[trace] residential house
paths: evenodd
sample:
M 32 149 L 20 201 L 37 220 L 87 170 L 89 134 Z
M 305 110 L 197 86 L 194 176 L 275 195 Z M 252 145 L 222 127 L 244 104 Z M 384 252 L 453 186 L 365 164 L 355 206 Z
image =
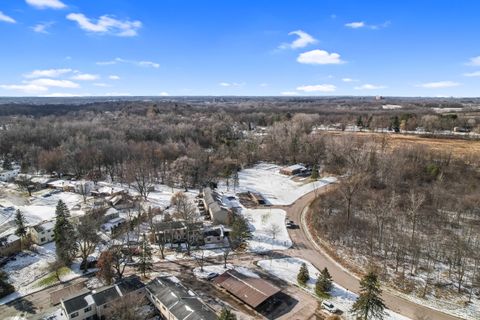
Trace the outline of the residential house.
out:
M 195 222 L 191 223 L 181 220 L 175 220 L 177 221 L 160 222 L 155 225 L 155 232 L 157 237 L 163 237 L 166 243 L 183 243 L 187 241 L 187 239 L 193 244 L 194 244 L 203 239 L 202 228 L 203 230 L 203 222 Z
M 291 176 L 299 174 L 305 171 L 307 169 L 301 164 L 297 164 L 286 167 L 284 167 L 280 169 L 280 173 L 286 175 Z
M 127 222 L 126 218 L 118 217 L 116 218 L 114 218 L 101 225 L 101 229 L 106 232 L 112 233 Z
M 220 244 L 225 243 L 225 238 L 224 227 L 221 225 L 217 226 L 215 226 L 207 228 L 203 230 L 203 239 L 205 244 Z
M 140 302 L 145 297 L 145 286 L 137 276 L 129 276 L 116 284 L 92 291 L 85 289 L 81 291 L 74 296 L 61 300 L 61 304 L 62 308 L 66 314 L 68 319 L 79 320 L 108 319 L 111 313 L 112 307 L 120 299 L 133 296 L 135 300 Z
M 73 192 L 75 189 L 75 185 L 69 181 L 63 180 L 53 180 L 55 181 L 48 182 L 47 185 L 48 188 L 53 189 L 60 190 L 66 192 Z
M 147 297 L 155 306 L 159 311 L 164 319 L 171 320 L 178 320 L 182 319 L 195 320 L 214 320 L 218 319 L 216 313 L 201 300 L 195 293 L 184 286 L 176 277 L 170 276 L 164 276 L 162 277 L 158 277 L 150 282 L 146 286 L 146 293 Z
M 51 221 L 44 221 L 44 222 L 29 228 L 29 233 L 31 237 L 32 242 L 38 245 L 42 245 L 49 242 L 54 241 L 54 231 L 55 223 Z
M 208 187 L 203 189 L 203 202 L 206 212 L 208 212 L 211 219 L 214 223 L 219 224 L 230 224 L 233 217 L 233 211 L 223 204 L 219 195 L 214 191 Z
M 13 234 L 11 234 L 0 238 L 0 256 L 6 257 L 17 253 L 21 251 L 21 238 Z

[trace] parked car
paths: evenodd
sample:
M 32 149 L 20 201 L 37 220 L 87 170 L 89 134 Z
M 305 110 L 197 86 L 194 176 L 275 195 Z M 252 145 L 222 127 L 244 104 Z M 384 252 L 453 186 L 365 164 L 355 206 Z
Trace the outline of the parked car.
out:
M 290 220 L 286 220 L 286 227 L 292 229 L 296 228 L 296 226 L 294 222 L 295 221 Z
M 206 277 L 206 279 L 210 281 L 211 280 L 218 276 L 219 274 L 215 272 L 213 272 L 209 273 Z
M 336 313 L 340 311 L 339 309 L 335 307 L 335 306 L 332 302 L 324 300 L 321 304 L 322 308 L 331 313 Z

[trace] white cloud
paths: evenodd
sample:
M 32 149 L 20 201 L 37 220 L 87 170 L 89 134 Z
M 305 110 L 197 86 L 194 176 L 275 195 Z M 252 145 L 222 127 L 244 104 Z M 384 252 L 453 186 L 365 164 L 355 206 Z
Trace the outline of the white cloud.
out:
M 220 82 L 219 85 L 223 87 L 240 87 L 246 84 L 244 83 L 228 82 Z
M 318 41 L 310 35 L 307 33 L 301 30 L 297 30 L 289 33 L 288 35 L 295 35 L 299 37 L 291 43 L 285 43 L 279 46 L 280 49 L 296 49 L 305 47 L 311 44 L 317 43 Z
M 462 74 L 467 77 L 480 77 L 480 71 L 476 71 L 475 72 L 467 73 Z
M 267 87 L 270 85 L 267 83 L 262 83 L 258 86 L 263 87 Z
M 384 23 L 376 25 L 372 25 L 368 24 L 363 21 L 356 21 L 354 22 L 346 23 L 345 26 L 346 27 L 354 29 L 366 28 L 368 29 L 377 30 L 379 29 L 388 27 L 390 25 L 390 21 L 385 21 Z
M 351 78 L 342 78 L 342 81 L 347 83 L 354 82 L 359 81 Z
M 99 79 L 99 76 L 94 74 L 80 73 L 71 78 L 71 79 L 81 81 L 93 81 Z
M 36 24 L 36 25 L 32 27 L 32 29 L 34 32 L 48 34 L 48 33 L 47 29 L 54 24 L 52 23 L 54 22 L 48 22 L 46 23 L 42 23 Z
M 432 89 L 443 88 L 447 88 L 460 86 L 460 83 L 455 82 L 451 81 L 438 81 L 440 82 L 436 82 L 424 83 L 416 86 L 419 87 L 428 88 Z
M 71 13 L 67 15 L 67 19 L 77 22 L 80 27 L 84 30 L 95 33 L 104 34 L 110 34 L 118 36 L 127 37 L 137 36 L 137 31 L 142 27 L 142 23 L 140 21 L 120 20 L 114 18 L 110 16 L 106 15 L 101 16 L 96 22 L 88 17 L 81 13 Z
M 110 75 L 109 78 L 111 80 L 120 80 L 121 78 L 117 75 Z
M 387 87 L 382 85 L 367 84 L 363 84 L 365 85 L 358 86 L 353 89 L 358 90 L 374 90 L 383 89 Z
M 296 88 L 296 90 L 306 92 L 333 92 L 336 90 L 336 86 L 331 84 L 322 84 L 318 85 L 310 85 L 300 86 Z
M 0 12 L 0 20 L 1 22 L 12 23 L 16 23 L 16 20 L 12 18 L 9 16 L 8 16 L 1 11 Z
M 0 85 L 0 88 L 7 90 L 18 91 L 28 94 L 32 94 L 45 92 L 48 91 L 48 88 L 43 86 L 32 84 L 24 84 L 20 85 Z
M 330 53 L 324 50 L 315 49 L 317 50 L 314 50 L 302 53 L 298 56 L 297 61 L 304 64 L 318 64 L 322 65 L 327 64 L 340 64 L 345 62 L 341 60 L 339 53 Z
M 299 94 L 298 92 L 292 91 L 285 91 L 280 93 L 282 94 L 280 95 L 289 96 L 294 96 Z
M 94 86 L 101 87 L 111 87 L 111 85 L 106 83 L 93 83 Z
M 44 77 L 55 78 L 71 72 L 73 72 L 73 70 L 68 68 L 63 68 L 65 69 L 55 69 L 35 70 L 23 76 L 26 78 L 39 78 Z
M 100 65 L 113 65 L 117 64 L 122 63 L 130 64 L 142 67 L 160 68 L 159 67 L 161 66 L 159 64 L 154 62 L 148 61 L 144 61 L 128 60 L 120 58 L 119 59 L 118 57 L 114 59 L 109 61 L 104 61 L 98 62 L 95 64 Z
M 54 9 L 62 9 L 67 7 L 64 3 L 59 0 L 26 0 L 26 3 L 38 9 L 45 9 L 49 8 Z
M 469 63 L 468 61 L 467 65 L 476 66 L 480 66 L 480 56 L 478 56 L 470 58 Z
M 167 92 L 160 92 L 159 96 L 168 96 L 171 95 Z
M 39 78 L 41 79 L 36 79 L 28 82 L 28 84 L 30 84 L 45 87 L 50 87 L 69 88 L 76 88 L 81 87 L 76 83 L 69 80 L 47 79 L 49 78 Z
M 345 26 L 351 28 L 355 29 L 365 27 L 365 23 L 362 21 L 358 21 L 360 22 L 353 22 L 345 24 Z

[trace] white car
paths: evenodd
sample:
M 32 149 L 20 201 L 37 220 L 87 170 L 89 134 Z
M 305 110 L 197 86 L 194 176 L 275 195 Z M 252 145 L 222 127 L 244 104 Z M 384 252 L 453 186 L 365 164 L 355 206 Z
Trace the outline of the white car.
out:
M 334 306 L 334 304 L 329 301 L 322 301 L 321 305 L 323 309 L 324 309 L 331 313 L 335 313 L 339 312 L 339 309 Z

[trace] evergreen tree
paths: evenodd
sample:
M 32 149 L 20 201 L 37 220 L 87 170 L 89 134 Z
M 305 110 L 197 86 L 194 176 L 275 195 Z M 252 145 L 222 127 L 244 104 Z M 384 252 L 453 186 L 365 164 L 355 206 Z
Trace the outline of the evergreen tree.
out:
M 13 169 L 12 164 L 12 160 L 9 154 L 6 154 L 4 157 L 2 165 L 3 170 L 7 170 L 8 171 Z
M 15 290 L 14 286 L 7 282 L 8 278 L 8 277 L 7 273 L 1 270 L 0 271 L 0 298 L 2 298 L 7 295 L 14 292 Z
M 235 216 L 234 217 L 233 222 L 231 226 L 232 229 L 229 236 L 232 249 L 236 250 L 236 249 L 240 248 L 244 241 L 249 238 L 251 234 L 247 221 L 241 216 L 237 215 Z
M 219 320 L 235 320 L 237 319 L 236 315 L 232 313 L 229 309 L 224 308 L 221 312 L 219 318 Z
M 360 282 L 360 292 L 359 296 L 356 301 L 353 305 L 351 311 L 353 313 L 357 316 L 358 319 L 366 320 L 375 319 L 383 319 L 385 315 L 384 308 L 385 310 L 385 305 L 381 297 L 381 292 L 379 280 L 377 275 L 371 270 L 367 275 L 364 276 Z
M 314 164 L 312 168 L 312 172 L 310 178 L 313 180 L 317 180 L 319 177 L 318 167 L 317 164 Z
M 391 119 L 391 126 L 392 130 L 394 130 L 396 132 L 400 132 L 400 121 L 398 116 L 396 116 Z
M 327 268 L 324 268 L 320 273 L 318 276 L 315 286 L 315 293 L 320 297 L 328 295 L 328 293 L 332 288 L 332 278 Z
M 149 244 L 148 240 L 145 234 L 143 236 L 142 246 L 142 250 L 140 258 L 137 269 L 142 273 L 144 277 L 146 276 L 146 272 L 152 269 L 152 251 Z
M 357 124 L 357 127 L 361 128 L 359 129 L 363 128 L 364 125 L 363 120 L 361 116 L 360 115 L 357 119 L 356 126 Z
M 65 266 L 70 266 L 73 260 L 76 256 L 78 249 L 78 245 L 76 241 L 76 237 L 75 230 L 73 226 L 69 220 L 70 218 L 70 214 L 68 208 L 62 200 L 59 200 L 56 209 L 56 221 L 54 229 L 54 236 L 56 247 L 56 253 L 59 260 L 65 264 Z
M 310 278 L 308 269 L 306 263 L 302 263 L 299 272 L 297 276 L 297 280 L 298 282 L 301 286 L 305 286 L 307 282 Z
M 15 219 L 16 229 L 15 233 L 19 238 L 20 236 L 21 246 L 21 251 L 22 249 L 23 240 L 27 234 L 27 229 L 25 225 L 26 221 L 25 217 L 24 216 L 19 209 L 16 212 Z

